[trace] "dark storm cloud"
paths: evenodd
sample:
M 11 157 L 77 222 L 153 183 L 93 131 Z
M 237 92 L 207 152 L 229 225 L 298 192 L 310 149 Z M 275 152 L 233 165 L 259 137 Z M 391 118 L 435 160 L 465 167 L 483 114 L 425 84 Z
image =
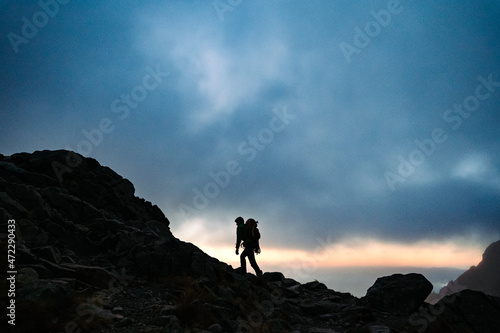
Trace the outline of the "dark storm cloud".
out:
M 117 2 L 63 3 L 47 0 L 53 15 L 36 2 L 26 1 L 2 6 L 1 49 L 5 59 L 1 66 L 3 123 L 0 132 L 2 153 L 71 147 L 98 159 L 134 182 L 138 194 L 159 205 L 171 219 L 173 228 L 193 218 L 228 220 L 234 212 L 256 216 L 276 232 L 284 233 L 282 246 L 292 239 L 297 246 L 314 248 L 317 237 L 328 235 L 335 239 L 359 235 L 399 241 L 446 238 L 471 234 L 498 235 L 500 177 L 498 131 L 500 121 L 497 106 L 500 99 L 500 58 L 498 8 L 494 1 L 461 1 L 427 4 L 411 1 L 332 2 L 328 3 L 277 1 L 243 2 L 222 12 L 210 2 Z M 97 135 L 102 120 L 109 119 L 111 131 Z M 277 113 L 286 109 L 290 117 L 278 123 Z M 27 40 L 17 45 L 11 32 Z M 475 94 L 480 83 L 480 100 Z M 30 23 L 38 31 L 30 33 Z

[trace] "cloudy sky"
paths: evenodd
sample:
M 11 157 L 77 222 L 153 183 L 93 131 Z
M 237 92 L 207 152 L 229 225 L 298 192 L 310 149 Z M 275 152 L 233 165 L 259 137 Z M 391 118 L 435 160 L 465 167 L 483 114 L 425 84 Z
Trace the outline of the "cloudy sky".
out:
M 257 218 L 263 237 L 261 243 L 263 253 L 258 257 L 264 270 L 283 269 L 299 280 L 311 272 L 344 267 L 450 267 L 464 269 L 478 262 L 486 245 L 500 238 L 500 114 L 500 5 L 497 0 L 424 2 L 407 0 L 335 1 L 258 1 L 236 0 L 176 1 L 1 1 L 0 126 L 0 154 L 49 149 L 70 149 L 98 160 L 134 183 L 137 195 L 157 204 L 170 220 L 174 234 L 226 262 L 238 265 L 234 250 L 234 217 Z M 348 290 L 331 279 L 328 287 Z

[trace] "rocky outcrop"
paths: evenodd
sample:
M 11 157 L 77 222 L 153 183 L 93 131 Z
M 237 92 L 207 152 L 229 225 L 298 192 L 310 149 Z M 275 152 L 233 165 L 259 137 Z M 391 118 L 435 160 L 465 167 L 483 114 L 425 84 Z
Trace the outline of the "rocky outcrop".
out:
M 191 244 L 182 243 L 171 234 L 168 220 L 157 206 L 134 196 L 135 191 L 133 185 L 110 169 L 102 166 L 95 160 L 64 151 L 44 151 L 31 154 L 17 154 L 0 159 L 0 212 L 4 222 L 11 218 L 16 220 L 19 258 L 19 268 L 29 265 L 43 278 L 73 278 L 78 283 L 95 285 L 97 280 L 109 274 L 94 267 L 96 260 L 109 271 L 124 268 L 134 274 L 158 275 L 187 273 L 191 270 L 190 263 L 194 254 L 203 255 L 202 251 Z M 71 168 L 67 166 L 68 155 L 72 158 L 78 157 L 81 162 Z M 208 263 L 212 259 L 205 255 Z M 95 274 L 100 278 L 92 278 Z
M 472 267 L 456 279 L 455 283 L 472 290 L 480 291 L 493 296 L 500 297 L 500 240 L 489 245 L 483 254 L 482 260 L 476 267 Z
M 465 290 L 451 295 L 446 296 L 437 303 L 433 305 L 429 304 L 419 309 L 419 311 L 412 314 L 409 320 L 415 328 L 422 332 L 436 333 L 445 332 L 498 332 L 500 327 L 500 299 L 486 295 L 481 292 L 469 290 Z
M 59 150 L 0 156 L 0 230 L 7 230 L 7 220 L 16 220 L 16 331 L 29 332 L 310 332 L 342 332 L 365 333 L 400 332 L 412 333 L 438 329 L 442 332 L 456 332 L 441 327 L 459 327 L 463 332 L 476 331 L 476 326 L 487 332 L 495 325 L 500 313 L 495 299 L 479 293 L 461 293 L 437 316 L 440 327 L 430 321 L 421 329 L 423 311 L 437 310 L 422 302 L 433 287 L 419 274 L 395 275 L 378 279 L 362 299 L 331 290 L 318 281 L 300 283 L 278 272 L 266 273 L 260 279 L 251 274 L 241 275 L 230 266 L 207 255 L 194 245 L 175 238 L 170 231 L 168 220 L 157 206 L 135 196 L 133 184 L 94 160 L 67 151 Z M 0 245 L 5 263 L 7 234 L 0 232 Z M 466 307 L 468 301 L 472 301 L 476 309 L 484 309 L 485 316 Z M 2 291 L 7 289 L 5 272 L 0 272 Z M 0 304 L 6 310 L 6 299 L 0 298 Z M 470 318 L 459 314 L 471 310 Z M 6 322 L 4 309 L 2 324 Z
M 456 279 L 450 282 L 437 293 L 432 293 L 427 300 L 427 302 L 434 304 L 444 297 L 465 289 L 480 291 L 492 296 L 500 297 L 500 241 L 496 241 L 488 246 L 482 256 L 482 260 L 477 266 L 473 266 L 463 273 Z
M 60 307 L 70 306 L 82 291 L 109 290 L 123 285 L 123 271 L 130 276 L 143 276 L 152 277 L 189 274 L 204 272 L 213 279 L 217 278 L 217 272 L 228 266 L 208 256 L 195 246 L 176 239 L 170 232 L 168 220 L 158 207 L 134 195 L 135 190 L 130 182 L 96 161 L 67 151 L 39 151 L 32 154 L 22 153 L 6 157 L 0 155 L 0 214 L 2 230 L 7 230 L 7 221 L 13 218 L 16 222 L 16 267 L 21 284 L 17 299 L 20 308 L 38 308 L 45 304 L 41 321 L 51 317 L 60 318 L 56 312 L 48 315 L 46 311 L 60 312 Z M 2 251 L 6 251 L 6 233 L 0 237 Z M 33 322 L 29 319 L 23 320 L 21 310 L 19 321 Z M 28 318 L 32 315 L 32 311 L 25 311 Z M 1 305 L 8 306 L 2 298 Z
M 379 310 L 407 316 L 417 310 L 422 304 L 426 298 L 431 292 L 433 288 L 432 284 L 421 274 L 412 273 L 407 275 L 397 274 L 377 279 L 373 286 L 369 288 L 365 297 L 371 306 Z

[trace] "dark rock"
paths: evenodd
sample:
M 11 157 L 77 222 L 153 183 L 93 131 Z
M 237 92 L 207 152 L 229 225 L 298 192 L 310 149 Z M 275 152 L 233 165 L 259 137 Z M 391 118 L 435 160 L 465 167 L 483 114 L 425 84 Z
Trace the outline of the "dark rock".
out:
M 63 266 L 73 271 L 76 279 L 88 285 L 94 286 L 105 289 L 107 288 L 117 280 L 116 277 L 105 269 L 100 267 L 80 265 L 78 264 L 63 264 Z
M 482 256 L 482 260 L 477 266 L 473 266 L 462 274 L 456 279 L 450 282 L 437 293 L 432 293 L 426 301 L 432 304 L 434 304 L 445 296 L 453 294 L 459 291 L 467 289 L 481 291 L 492 296 L 500 297 L 500 269 L 497 268 L 500 267 L 500 240 L 489 245 Z
M 373 325 L 369 327 L 369 333 L 392 333 L 392 331 L 389 327 L 382 325 Z
M 282 281 L 283 286 L 287 288 L 290 288 L 295 286 L 299 286 L 300 284 L 300 283 L 293 279 L 289 278 L 284 278 Z
M 323 328 L 313 327 L 308 330 L 308 333 L 336 333 L 338 332 L 332 329 L 327 328 Z
M 500 300 L 482 295 L 464 292 L 442 307 L 432 307 L 421 302 L 433 286 L 419 274 L 399 275 L 378 279 L 363 299 L 330 290 L 321 282 L 315 281 L 302 284 L 277 272 L 265 273 L 261 279 L 250 273 L 244 274 L 208 255 L 194 245 L 175 238 L 170 231 L 168 220 L 158 207 L 136 196 L 132 183 L 96 161 L 68 151 L 58 150 L 0 156 L 0 225 L 10 218 L 16 218 L 18 286 L 16 293 L 18 318 L 29 325 L 18 329 L 24 332 L 56 332 L 76 330 L 112 333 L 127 332 L 230 332 L 244 331 L 265 332 L 352 332 L 361 333 L 400 332 L 417 332 L 431 315 L 419 311 L 429 310 L 435 321 L 425 323 L 430 332 L 490 332 L 498 324 Z M 476 271 L 492 272 L 499 264 L 492 259 L 497 251 L 493 248 L 487 251 Z M 72 318 L 78 322 L 75 327 L 64 327 Z M 5 234 L 0 233 L 0 245 L 5 249 Z M 7 281 L 3 275 L 0 286 L 4 287 Z
M 22 268 L 18 270 L 18 274 L 16 279 L 16 283 L 18 283 L 21 288 L 28 286 L 28 285 L 36 283 L 38 281 L 39 277 L 38 273 L 34 269 L 30 267 L 25 267 L 27 268 Z
M 58 239 L 56 240 L 63 239 L 67 235 L 68 231 L 64 225 L 68 225 L 68 222 L 65 223 L 64 221 L 55 222 L 51 220 L 44 220 L 40 225 L 46 232 L 50 234 L 53 239 Z M 58 213 L 54 209 L 53 214 L 54 212 Z
M 403 315 L 409 315 L 420 307 L 432 290 L 433 286 L 423 275 L 414 273 L 404 275 L 402 274 L 396 274 L 389 276 L 378 278 L 374 284 L 368 290 L 365 298 L 369 303 L 372 308 L 382 311 Z
M 16 232 L 18 240 L 23 244 L 27 246 L 31 246 L 35 242 L 36 238 L 40 232 L 40 229 L 33 221 L 25 219 L 16 220 L 17 228 Z
M 290 326 L 285 320 L 281 319 L 271 319 L 266 321 L 265 325 L 269 331 L 270 332 L 289 332 Z
M 159 220 L 150 220 L 146 222 L 146 227 L 153 233 L 157 236 L 161 238 L 168 238 L 172 237 L 172 235 L 169 228 L 168 223 L 157 221 Z M 159 209 L 157 206 L 152 206 L 155 207 Z M 157 213 L 156 215 L 161 215 Z
M 0 202 L 1 206 L 8 210 L 9 212 L 15 216 L 27 216 L 28 212 L 26 208 L 21 205 L 20 203 L 13 199 L 5 192 L 0 192 Z
M 45 259 L 54 263 L 59 264 L 61 263 L 61 252 L 56 247 L 50 246 L 47 246 L 39 248 L 34 248 L 32 251 L 37 257 Z
M 174 317 L 176 316 L 168 315 L 169 316 L 164 315 L 163 316 L 157 317 L 152 323 L 153 325 L 158 326 L 164 327 L 170 324 L 172 320 L 173 316 Z
M 312 315 L 317 316 L 331 313 L 335 310 L 332 304 L 333 303 L 315 300 L 306 300 L 300 304 L 300 309 L 306 313 Z
M 69 302 L 74 294 L 74 292 L 68 283 L 58 280 L 52 280 L 40 279 L 33 283 L 27 285 L 23 288 L 19 290 L 17 302 L 18 300 L 20 303 L 29 302 L 48 301 L 55 302 L 57 305 L 64 306 Z
M 22 243 L 17 246 L 16 252 L 17 256 L 17 260 L 24 265 L 36 264 L 39 262 L 38 261 L 37 257 Z
M 169 332 L 175 332 L 182 333 L 185 331 L 184 330 L 181 325 L 179 320 L 176 316 L 172 315 L 168 316 L 163 316 L 162 319 L 162 327 Z
M 204 253 L 199 251 L 193 253 L 191 260 L 191 272 L 196 276 L 202 276 L 207 277 L 210 282 L 216 282 L 218 279 L 214 269 L 215 265 L 214 259 L 209 257 Z
M 214 318 L 228 319 L 233 318 L 235 314 L 235 309 L 231 308 L 210 304 L 206 303 L 208 304 L 204 304 L 204 308 L 214 316 Z
M 285 279 L 284 275 L 280 272 L 267 272 L 263 274 L 263 277 L 266 281 L 271 282 L 283 281 Z
M 134 320 L 132 318 L 126 317 L 122 319 L 117 323 L 116 322 L 115 327 L 119 328 L 128 327 L 126 326 L 131 326 L 134 322 Z
M 84 224 L 95 219 L 104 217 L 104 214 L 91 204 L 69 193 L 65 190 L 58 187 L 50 187 L 42 189 L 42 193 L 51 207 L 55 207 L 59 212 L 64 213 L 70 220 Z
M 310 290 L 324 290 L 329 289 L 323 283 L 316 281 L 311 281 L 313 282 L 309 282 L 302 285 L 303 288 Z
M 40 219 L 45 219 L 50 217 L 51 213 L 51 207 L 45 203 L 42 197 L 38 192 L 36 188 L 30 184 L 14 184 L 0 183 L 0 193 L 4 193 L 0 197 L 5 196 L 8 204 L 10 199 L 11 200 L 10 204 L 17 206 L 19 211 L 17 217 L 21 216 L 27 218 L 34 216 Z
M 247 278 L 246 280 L 245 276 L 238 273 L 230 273 L 229 276 L 233 282 L 241 288 L 239 289 L 245 290 L 249 290 L 251 285 L 251 283 Z
M 160 313 L 163 316 L 167 315 L 171 315 L 175 314 L 176 311 L 178 307 L 177 305 L 166 305 L 161 308 Z
M 40 279 L 50 279 L 54 277 L 54 272 L 50 270 L 51 269 L 46 267 L 41 263 L 37 264 L 31 264 L 27 266 L 25 265 L 21 265 L 18 267 L 24 268 L 28 268 L 32 269 L 36 272 Z
M 445 297 L 436 304 L 421 309 L 410 317 L 410 321 L 416 329 L 430 333 L 439 332 L 468 332 L 497 333 L 500 326 L 500 305 L 497 298 L 486 295 L 481 292 L 469 290 L 462 291 Z
M 482 261 L 475 267 L 471 267 L 469 270 L 465 272 L 455 280 L 455 284 L 467 289 L 481 291 L 490 295 L 500 297 L 500 241 L 497 241 L 488 246 L 484 253 L 483 252 Z
M 219 324 L 214 324 L 209 327 L 208 326 L 208 331 L 212 333 L 222 333 L 223 331 L 223 327 Z
M 124 307 L 116 306 L 110 311 L 114 314 L 117 313 L 122 313 L 124 309 L 122 308 Z
M 221 285 L 216 285 L 213 289 L 214 292 L 216 296 L 221 298 L 224 299 L 229 299 L 234 298 L 235 293 L 230 287 Z
M 51 240 L 50 235 L 51 234 L 45 231 L 40 231 L 34 239 L 32 243 L 32 246 L 35 247 L 44 247 L 49 245 Z
M 70 268 L 59 265 L 43 258 L 39 258 L 38 260 L 42 263 L 45 268 L 52 273 L 51 279 L 52 278 L 67 278 L 74 278 L 75 276 L 75 270 Z

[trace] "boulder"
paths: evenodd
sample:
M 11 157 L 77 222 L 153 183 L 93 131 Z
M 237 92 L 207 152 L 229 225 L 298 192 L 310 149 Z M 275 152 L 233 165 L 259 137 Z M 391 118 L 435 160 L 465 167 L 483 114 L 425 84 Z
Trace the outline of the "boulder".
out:
M 25 207 L 24 207 L 18 202 L 10 197 L 8 193 L 0 191 L 0 205 L 9 211 L 9 212 L 15 216 L 25 216 L 27 215 L 27 211 Z
M 280 272 L 267 272 L 263 274 L 263 277 L 266 281 L 271 282 L 280 282 L 284 280 L 285 279 L 284 275 Z
M 310 315 L 318 316 L 321 315 L 332 313 L 335 309 L 333 307 L 331 302 L 322 301 L 314 300 L 306 300 L 302 302 L 301 301 L 300 308 L 301 310 Z
M 38 260 L 42 263 L 45 268 L 51 273 L 51 277 L 58 278 L 74 278 L 75 276 L 75 270 L 70 268 L 59 265 L 43 258 L 39 258 Z
M 317 291 L 326 290 L 328 289 L 325 284 L 322 283 L 317 281 L 311 281 L 313 282 L 309 282 L 302 285 L 303 288 L 310 290 L 315 290 Z
M 410 321 L 416 329 L 429 333 L 452 332 L 470 332 L 493 333 L 498 333 L 500 326 L 500 298 L 489 296 L 481 292 L 469 290 L 464 290 L 445 297 L 436 304 L 421 309 L 410 317 Z
M 105 289 L 111 285 L 117 280 L 115 276 L 111 273 L 105 269 L 101 267 L 81 265 L 77 264 L 63 264 L 62 266 L 70 269 L 74 271 L 74 275 L 77 280 L 86 284 L 89 285 Z
M 217 276 L 215 272 L 215 268 L 214 261 L 216 259 L 211 258 L 201 251 L 197 251 L 192 254 L 190 269 L 193 274 L 197 276 L 203 276 L 208 278 L 210 282 L 217 282 Z
M 396 274 L 389 276 L 378 278 L 374 284 L 368 290 L 365 298 L 372 308 L 382 311 L 400 315 L 409 315 L 418 309 L 433 289 L 432 285 L 423 275 L 415 273 L 405 274 Z
M 61 263 L 61 253 L 58 248 L 57 248 L 53 246 L 43 246 L 45 247 L 36 248 L 32 249 L 32 251 L 37 257 L 45 259 L 54 263 L 59 264 Z
M 17 276 L 16 283 L 18 283 L 20 288 L 22 288 L 35 283 L 38 281 L 39 277 L 38 273 L 34 269 L 30 267 L 25 267 L 27 268 L 22 268 L 18 270 L 18 274 Z
M 34 281 L 19 289 L 18 296 L 16 300 L 20 303 L 44 301 L 50 301 L 62 306 L 67 304 L 75 293 L 68 282 L 58 280 L 36 279 Z
M 224 332 L 223 327 L 219 324 L 214 324 L 209 327 L 208 326 L 208 331 L 212 333 L 220 333 Z

